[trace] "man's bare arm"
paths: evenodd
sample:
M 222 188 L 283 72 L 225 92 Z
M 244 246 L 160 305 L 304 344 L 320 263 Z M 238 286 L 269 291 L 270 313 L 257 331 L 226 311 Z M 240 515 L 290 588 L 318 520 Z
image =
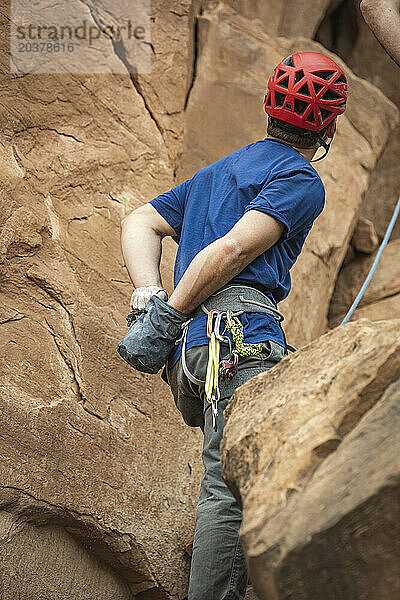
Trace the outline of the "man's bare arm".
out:
M 175 231 L 150 203 L 137 209 L 124 218 L 121 224 L 121 247 L 127 271 L 135 288 L 152 285 L 162 287 L 161 277 L 159 269 L 162 247 L 162 239 L 167 235 L 176 236 Z
M 366 22 L 378 40 L 387 52 L 400 67 L 400 0 L 362 0 L 360 7 L 361 11 Z
M 211 294 L 230 281 L 257 257 L 277 242 L 281 236 L 284 229 L 284 225 L 269 215 L 256 210 L 247 211 L 230 231 L 223 237 L 213 242 L 196 255 L 185 272 L 167 303 L 184 314 L 188 314 L 196 308 Z
M 211 294 L 230 281 L 258 256 L 278 241 L 284 229 L 284 225 L 272 217 L 257 210 L 247 211 L 227 234 L 209 245 L 195 256 L 167 303 L 187 315 Z M 167 222 L 150 204 L 146 204 L 133 212 L 121 222 L 121 241 L 122 251 L 129 275 L 134 286 L 162 285 L 159 271 L 162 238 L 167 235 L 175 236 L 176 232 Z

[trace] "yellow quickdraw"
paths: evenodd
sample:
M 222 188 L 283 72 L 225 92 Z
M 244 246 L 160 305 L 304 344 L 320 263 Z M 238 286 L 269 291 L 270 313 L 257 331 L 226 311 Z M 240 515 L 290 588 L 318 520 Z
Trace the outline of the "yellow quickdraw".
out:
M 218 384 L 219 361 L 220 349 L 220 343 L 213 331 L 209 343 L 209 353 L 206 376 L 205 390 L 207 401 L 212 402 L 213 392 L 218 400 L 220 395 Z
M 218 408 L 217 404 L 220 397 L 220 393 L 218 383 L 220 350 L 220 342 L 213 328 L 213 319 L 214 315 L 218 315 L 219 311 L 215 310 L 211 310 L 208 314 L 207 329 L 207 334 L 210 339 L 209 344 L 209 351 L 205 385 L 205 392 L 207 401 L 211 404 L 212 408 L 213 426 L 216 431 L 216 418 L 218 415 Z
M 227 328 L 230 332 L 232 336 L 235 346 L 234 352 L 241 356 L 253 356 L 262 353 L 262 343 L 247 344 L 243 340 L 243 326 L 241 322 L 238 317 L 232 315 L 232 310 L 227 310 L 226 316 Z

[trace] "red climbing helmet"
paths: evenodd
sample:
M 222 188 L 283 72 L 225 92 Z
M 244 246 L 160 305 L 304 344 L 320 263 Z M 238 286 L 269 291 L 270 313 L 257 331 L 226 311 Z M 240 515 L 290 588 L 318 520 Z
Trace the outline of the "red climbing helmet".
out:
M 275 69 L 268 83 L 268 89 L 264 100 L 265 110 L 268 115 L 292 125 L 316 132 L 321 130 L 334 121 L 336 117 L 345 111 L 347 96 L 347 81 L 343 70 L 330 58 L 322 54 L 313 52 L 299 52 L 291 55 L 284 59 Z

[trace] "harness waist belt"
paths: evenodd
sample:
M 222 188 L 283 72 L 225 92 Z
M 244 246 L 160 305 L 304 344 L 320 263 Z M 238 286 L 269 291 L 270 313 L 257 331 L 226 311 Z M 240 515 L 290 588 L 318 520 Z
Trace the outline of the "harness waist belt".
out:
M 266 313 L 273 317 L 279 322 L 283 321 L 284 317 L 276 308 L 272 301 L 265 294 L 259 290 L 250 286 L 235 284 L 228 284 L 208 297 L 189 317 L 193 318 L 202 312 L 206 314 L 213 309 L 221 311 L 231 310 L 239 314 L 246 312 L 255 313 Z

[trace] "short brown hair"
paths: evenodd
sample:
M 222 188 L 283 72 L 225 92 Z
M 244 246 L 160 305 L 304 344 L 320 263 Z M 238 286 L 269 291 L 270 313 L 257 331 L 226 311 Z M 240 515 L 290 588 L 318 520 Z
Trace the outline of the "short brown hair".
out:
M 318 141 L 318 137 L 322 137 L 326 131 L 327 127 L 318 132 L 313 132 L 284 122 L 273 117 L 269 117 L 268 120 L 267 131 L 268 135 L 282 140 L 299 148 L 310 149 L 317 145 Z

